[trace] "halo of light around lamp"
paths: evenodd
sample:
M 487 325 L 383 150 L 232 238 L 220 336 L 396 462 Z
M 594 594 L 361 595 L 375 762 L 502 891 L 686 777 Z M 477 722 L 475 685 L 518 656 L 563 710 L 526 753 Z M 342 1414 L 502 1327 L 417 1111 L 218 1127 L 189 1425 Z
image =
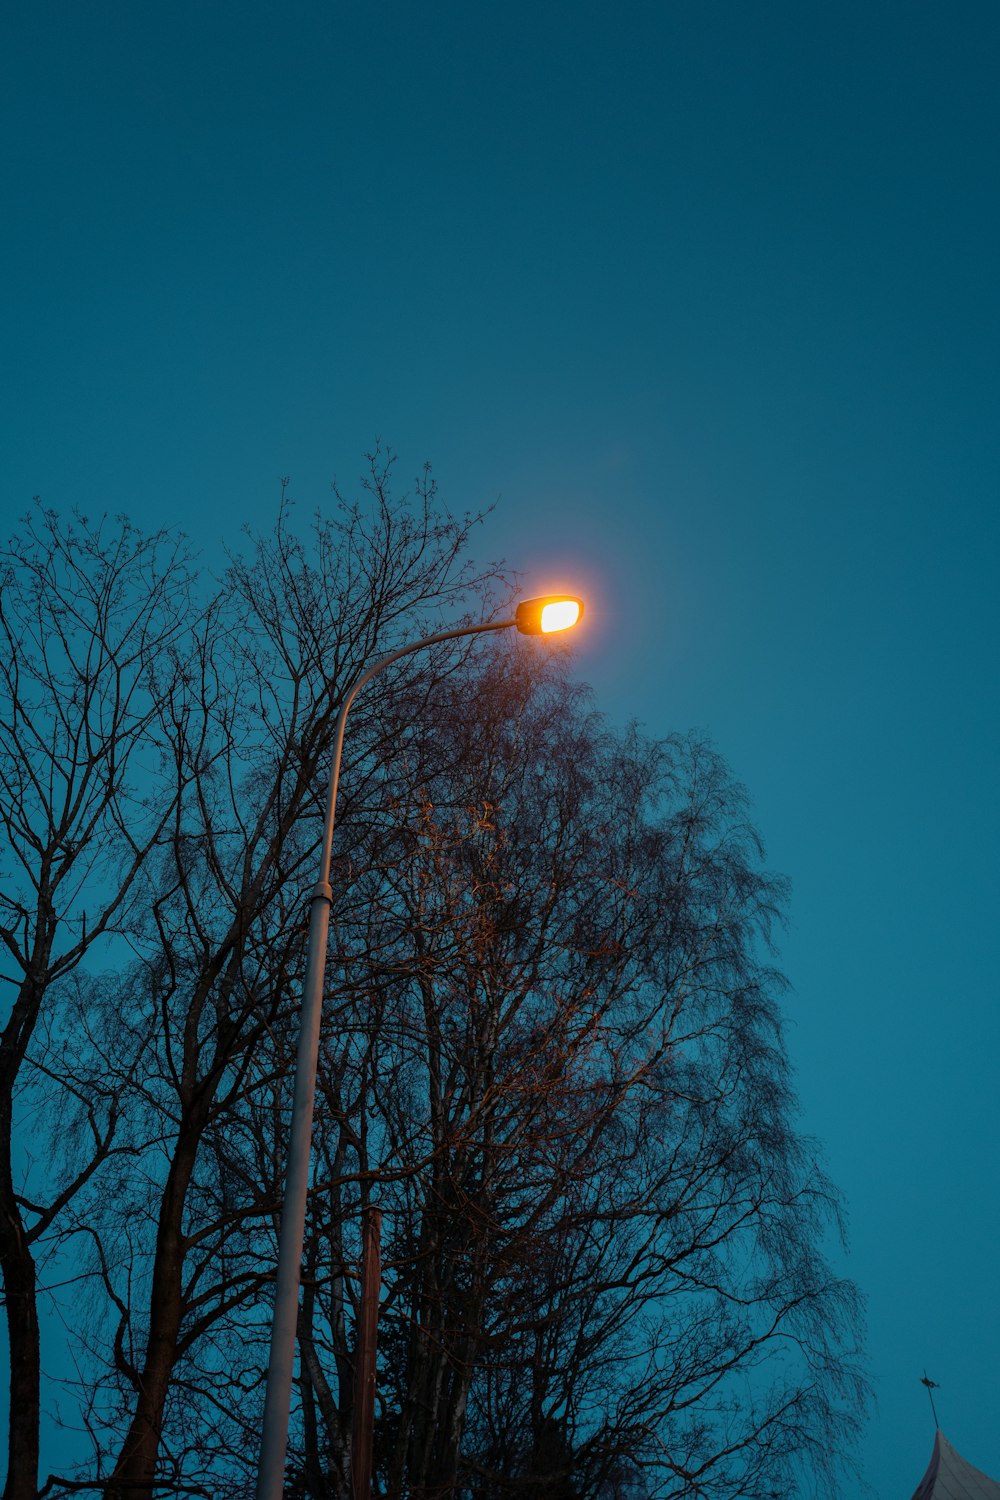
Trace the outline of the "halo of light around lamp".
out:
M 583 616 L 584 605 L 582 600 L 574 596 L 555 594 L 522 601 L 517 606 L 515 617 L 516 628 L 523 634 L 550 634 L 566 630 L 577 624 Z

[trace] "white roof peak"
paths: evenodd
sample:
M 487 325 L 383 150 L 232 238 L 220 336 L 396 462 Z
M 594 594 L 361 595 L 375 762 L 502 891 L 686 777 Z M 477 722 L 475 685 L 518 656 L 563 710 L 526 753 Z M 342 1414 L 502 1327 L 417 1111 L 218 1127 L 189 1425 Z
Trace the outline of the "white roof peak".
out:
M 938 1428 L 929 1467 L 911 1500 L 1000 1500 L 1000 1483 L 973 1466 L 955 1448 Z

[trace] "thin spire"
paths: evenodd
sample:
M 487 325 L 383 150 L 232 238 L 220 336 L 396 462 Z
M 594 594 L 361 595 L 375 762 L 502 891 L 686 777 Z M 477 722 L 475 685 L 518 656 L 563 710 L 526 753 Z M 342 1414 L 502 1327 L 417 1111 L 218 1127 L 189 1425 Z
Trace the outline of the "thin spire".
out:
M 921 1382 L 927 1389 L 930 1402 L 936 1431 L 940 1425 L 938 1419 L 932 1392 L 934 1388 L 939 1388 L 938 1383 L 929 1379 L 925 1368 Z

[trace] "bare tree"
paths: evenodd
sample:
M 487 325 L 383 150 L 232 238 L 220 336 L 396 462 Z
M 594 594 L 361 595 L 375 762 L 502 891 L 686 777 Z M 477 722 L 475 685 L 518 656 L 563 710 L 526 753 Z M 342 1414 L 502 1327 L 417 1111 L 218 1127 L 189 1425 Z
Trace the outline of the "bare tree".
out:
M 304 1500 L 348 1500 L 362 1211 L 373 1202 L 385 1211 L 375 1476 L 386 1495 L 576 1500 L 760 1499 L 826 1488 L 858 1414 L 857 1296 L 824 1262 L 823 1243 L 838 1221 L 838 1199 L 795 1129 L 771 940 L 787 891 L 766 869 L 742 791 L 705 741 L 612 732 L 544 645 L 495 641 L 488 650 L 444 648 L 384 673 L 355 706 L 342 776 L 332 921 L 299 1330 L 300 1363 L 286 1493 Z M 283 508 L 273 535 L 252 539 L 181 638 L 164 636 L 148 679 L 147 842 L 114 919 L 130 940 L 114 971 L 76 976 L 33 1032 L 31 1086 L 72 1148 L 74 1190 L 46 1232 L 83 1283 L 76 1311 L 79 1405 L 93 1451 L 45 1492 L 101 1491 L 110 1500 L 163 1493 L 233 1499 L 247 1492 L 256 1454 L 305 921 L 334 721 L 342 692 L 374 657 L 458 611 L 489 612 L 494 579 L 464 566 L 470 523 L 443 514 L 428 483 L 407 504 L 393 499 L 383 456 L 375 455 L 363 500 L 319 519 L 303 541 Z
M 342 1288 L 353 1267 L 341 1248 L 347 1167 L 383 1205 L 387 1232 L 379 1464 L 386 1494 L 748 1496 L 797 1493 L 806 1468 L 828 1480 L 856 1418 L 862 1388 L 855 1358 L 857 1295 L 826 1266 L 821 1249 L 837 1198 L 789 1122 L 792 1102 L 768 944 L 785 886 L 764 871 L 742 792 L 705 742 L 677 739 L 659 745 L 610 733 L 579 694 L 523 657 L 513 657 L 434 692 L 434 733 L 408 743 L 390 766 L 369 812 L 365 904 L 352 935 L 342 923 L 340 961 L 366 974 L 354 1027 L 363 1042 L 363 1087 L 353 1116 L 338 1084 L 326 1121 L 340 1147 L 330 1180 L 318 1184 L 313 1213 L 326 1214 L 330 1276 L 309 1295 L 310 1346 L 334 1377 L 349 1347 L 342 1329 Z M 303 1494 L 343 1494 L 341 1473 L 323 1469 L 313 1418 L 304 1431 Z
M 56 1158 L 31 1163 L 15 1129 L 15 1100 L 28 1112 L 36 1105 L 40 1074 L 25 1075 L 25 1061 L 41 1017 L 58 1033 L 58 988 L 86 956 L 127 925 L 138 878 L 169 811 L 150 784 L 146 764 L 159 706 L 151 665 L 166 649 L 188 609 L 190 572 L 180 546 L 164 535 L 144 539 L 124 520 L 113 527 L 89 525 L 82 517 L 69 526 L 39 507 L 0 555 L 0 940 L 3 945 L 4 1024 L 0 1037 L 0 1255 L 10 1352 L 10 1422 L 5 1500 L 27 1500 L 37 1489 L 40 1386 L 36 1248 L 111 1148 L 116 1122 L 115 1101 L 91 1101 L 88 1146 L 67 1175 Z
M 141 1192 L 131 1194 L 124 1173 L 81 1208 L 79 1227 L 96 1232 L 94 1268 L 106 1287 L 113 1366 L 107 1369 L 92 1480 L 111 1498 L 151 1493 L 154 1483 L 199 1489 L 197 1444 L 190 1436 L 191 1392 L 196 1386 L 210 1404 L 211 1349 L 240 1309 L 260 1298 L 266 1263 L 260 1254 L 276 1214 L 276 1150 L 264 1171 L 239 1145 L 288 1056 L 275 1040 L 286 1037 L 296 991 L 305 896 L 314 877 L 318 816 L 339 697 L 370 658 L 394 645 L 398 619 L 412 630 L 424 613 L 460 606 L 467 587 L 479 588 L 462 559 L 470 524 L 440 513 L 428 481 L 410 503 L 390 497 L 388 466 L 376 455 L 363 504 L 341 502 L 330 518 L 317 518 L 308 554 L 284 507 L 274 534 L 253 540 L 250 558 L 232 560 L 223 591 L 191 636 L 184 668 L 161 703 L 158 731 L 169 747 L 173 816 L 149 872 L 149 917 L 132 935 L 143 956 L 119 997 L 146 1017 L 150 1038 L 140 1119 Z M 356 717 L 354 743 L 365 744 L 366 713 Z

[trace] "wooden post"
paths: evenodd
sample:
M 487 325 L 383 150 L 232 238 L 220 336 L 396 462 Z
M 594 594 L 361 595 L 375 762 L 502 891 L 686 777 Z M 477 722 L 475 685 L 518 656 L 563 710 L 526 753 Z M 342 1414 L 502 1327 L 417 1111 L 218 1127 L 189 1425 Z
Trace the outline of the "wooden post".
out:
M 362 1231 L 362 1281 L 357 1342 L 351 1464 L 353 1500 L 370 1500 L 373 1462 L 373 1434 L 376 1375 L 377 1326 L 381 1280 L 380 1250 L 382 1213 L 379 1208 L 369 1205 L 364 1212 Z

